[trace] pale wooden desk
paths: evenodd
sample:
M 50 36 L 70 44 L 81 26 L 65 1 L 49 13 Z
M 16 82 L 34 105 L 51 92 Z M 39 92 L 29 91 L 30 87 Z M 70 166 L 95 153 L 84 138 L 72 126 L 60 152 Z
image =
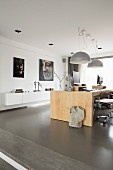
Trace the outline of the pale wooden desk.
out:
M 88 92 L 82 91 L 73 91 L 69 92 L 65 91 L 51 91 L 50 94 L 50 117 L 53 119 L 55 119 L 69 122 L 70 107 L 71 108 L 73 106 L 81 106 L 85 111 L 85 118 L 83 122 L 83 125 L 88 126 L 93 126 L 93 117 L 94 113 L 93 110 L 93 106 L 94 98 L 99 95 L 99 94 L 103 92 L 104 93 L 113 91 L 113 90 L 108 90 L 105 89 L 101 90 Z
M 92 89 L 99 89 L 97 90 L 102 89 L 106 89 L 106 86 L 100 85 L 94 85 L 93 84 Z

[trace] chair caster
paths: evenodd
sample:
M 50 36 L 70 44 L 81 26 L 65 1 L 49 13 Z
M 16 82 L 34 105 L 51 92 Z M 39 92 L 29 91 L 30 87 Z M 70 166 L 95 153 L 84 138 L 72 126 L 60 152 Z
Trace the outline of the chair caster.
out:
M 107 123 L 108 122 L 103 122 L 103 126 L 105 126 Z
M 97 119 L 98 123 L 104 126 L 108 123 L 109 117 L 110 116 L 97 116 L 96 121 Z

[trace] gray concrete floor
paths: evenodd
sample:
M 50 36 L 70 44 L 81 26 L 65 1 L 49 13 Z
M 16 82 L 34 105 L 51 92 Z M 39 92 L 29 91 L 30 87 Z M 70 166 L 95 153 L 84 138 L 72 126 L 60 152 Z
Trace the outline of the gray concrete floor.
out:
M 0 157 L 0 170 L 17 170 L 15 168 L 2 159 Z
M 0 128 L 4 129 L 16 135 L 20 136 L 24 138 L 32 141 L 45 147 L 52 149 L 52 150 L 80 161 L 85 163 L 102 170 L 113 170 L 113 126 L 102 126 L 98 124 L 95 122 L 93 128 L 84 126 L 83 127 L 79 129 L 71 128 L 69 127 L 67 122 L 60 121 L 56 120 L 51 120 L 50 117 L 50 107 L 46 105 L 47 106 L 25 108 L 13 110 L 2 112 L 0 112 Z

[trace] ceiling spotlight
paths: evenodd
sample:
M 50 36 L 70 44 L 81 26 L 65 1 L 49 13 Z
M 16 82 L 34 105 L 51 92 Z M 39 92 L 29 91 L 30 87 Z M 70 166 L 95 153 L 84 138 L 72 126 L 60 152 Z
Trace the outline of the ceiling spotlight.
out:
M 15 32 L 17 33 L 21 33 L 22 31 L 18 29 L 16 29 Z
M 79 36 L 82 36 L 86 34 L 86 33 L 85 29 L 84 29 L 80 31 L 80 28 L 78 28 L 79 34 Z
M 74 52 L 69 53 L 72 54 L 74 54 Z
M 49 46 L 53 46 L 54 44 L 53 43 L 49 43 Z
M 101 48 L 103 47 L 98 47 L 99 50 L 103 49 Z
M 86 34 L 87 39 L 88 38 L 91 38 L 91 35 L 90 34 Z

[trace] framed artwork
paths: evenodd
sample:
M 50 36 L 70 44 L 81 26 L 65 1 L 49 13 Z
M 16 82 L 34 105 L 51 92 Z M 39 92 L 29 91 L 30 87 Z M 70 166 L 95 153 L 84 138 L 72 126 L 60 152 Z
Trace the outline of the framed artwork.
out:
M 13 77 L 22 78 L 24 78 L 24 59 L 13 57 Z
M 40 59 L 39 60 L 39 81 L 53 81 L 54 79 L 54 73 L 53 75 L 54 67 L 54 63 L 51 61 Z

